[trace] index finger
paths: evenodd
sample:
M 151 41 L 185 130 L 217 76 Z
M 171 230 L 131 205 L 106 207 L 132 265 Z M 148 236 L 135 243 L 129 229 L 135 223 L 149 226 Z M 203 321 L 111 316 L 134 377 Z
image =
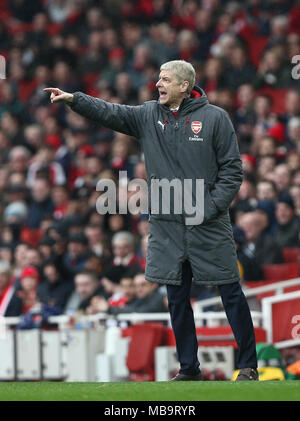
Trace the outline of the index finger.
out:
M 59 89 L 57 88 L 50 87 L 48 88 L 44 88 L 43 91 L 46 91 L 49 92 L 47 91 L 52 92 L 58 92 Z

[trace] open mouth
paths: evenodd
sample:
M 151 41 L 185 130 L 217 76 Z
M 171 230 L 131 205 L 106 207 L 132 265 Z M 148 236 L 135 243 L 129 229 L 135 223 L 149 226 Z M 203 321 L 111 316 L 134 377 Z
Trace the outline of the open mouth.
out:
M 159 94 L 161 99 L 162 99 L 166 98 L 167 94 L 165 91 L 160 91 Z

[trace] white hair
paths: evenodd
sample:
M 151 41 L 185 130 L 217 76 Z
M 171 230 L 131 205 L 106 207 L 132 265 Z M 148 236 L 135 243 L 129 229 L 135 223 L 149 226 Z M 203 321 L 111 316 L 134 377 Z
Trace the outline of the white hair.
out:
M 189 63 L 184 60 L 174 60 L 165 63 L 161 65 L 160 69 L 161 71 L 165 70 L 170 71 L 174 74 L 177 79 L 179 83 L 183 83 L 184 81 L 188 81 L 189 83 L 188 90 L 187 88 L 187 93 L 190 94 L 195 84 L 196 77 L 196 73 L 194 68 L 191 63 Z
M 133 246 L 135 242 L 134 235 L 127 231 L 120 231 L 113 236 L 112 241 L 112 245 L 115 245 L 119 240 L 124 241 L 124 240 L 129 243 L 129 244 Z
M 25 147 L 20 145 L 21 146 L 16 146 L 12 148 L 9 154 L 9 159 L 10 161 L 16 157 L 16 156 L 21 155 L 28 159 L 31 155 L 30 151 Z

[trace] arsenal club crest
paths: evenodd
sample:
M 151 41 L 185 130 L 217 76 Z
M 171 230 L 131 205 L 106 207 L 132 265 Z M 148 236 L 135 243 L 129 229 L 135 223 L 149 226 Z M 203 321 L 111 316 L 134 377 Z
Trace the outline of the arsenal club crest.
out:
M 197 134 L 201 131 L 202 127 L 202 122 L 200 121 L 193 121 L 191 124 L 191 128 L 194 133 Z

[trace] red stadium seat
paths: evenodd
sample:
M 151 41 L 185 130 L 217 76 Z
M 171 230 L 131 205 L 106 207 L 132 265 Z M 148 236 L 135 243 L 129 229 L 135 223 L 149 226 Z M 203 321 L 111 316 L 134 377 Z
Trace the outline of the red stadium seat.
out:
M 299 274 L 299 264 L 294 262 L 294 263 L 273 264 L 263 265 L 264 280 L 275 281 L 281 281 L 290 279 L 297 278 Z
M 156 323 L 147 323 L 143 324 L 137 324 L 132 326 L 132 338 L 130 344 L 126 363 L 130 373 L 130 379 L 133 381 L 154 381 L 155 377 L 154 370 L 154 352 L 155 348 L 163 343 L 166 329 L 164 325 Z
M 286 263 L 294 263 L 292 262 L 299 263 L 300 261 L 300 249 L 296 247 L 287 247 L 289 248 L 284 248 L 283 251 L 284 259 Z

